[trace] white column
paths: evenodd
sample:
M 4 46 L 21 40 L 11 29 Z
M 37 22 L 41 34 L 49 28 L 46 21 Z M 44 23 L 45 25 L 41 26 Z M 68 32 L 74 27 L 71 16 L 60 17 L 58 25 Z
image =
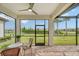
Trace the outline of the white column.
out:
M 16 35 L 21 35 L 21 24 L 19 19 L 17 17 L 16 22 Z M 16 43 L 18 40 L 19 39 L 16 39 Z
M 50 46 L 54 45 L 53 44 L 53 40 L 54 28 L 53 20 L 51 18 L 48 22 L 49 33 L 48 44 Z
M 4 37 L 4 21 L 1 21 L 0 19 L 0 37 Z
M 19 19 L 16 19 L 16 35 L 20 35 L 20 30 L 21 29 L 20 26 L 21 28 L 20 24 L 21 26 L 20 21 Z

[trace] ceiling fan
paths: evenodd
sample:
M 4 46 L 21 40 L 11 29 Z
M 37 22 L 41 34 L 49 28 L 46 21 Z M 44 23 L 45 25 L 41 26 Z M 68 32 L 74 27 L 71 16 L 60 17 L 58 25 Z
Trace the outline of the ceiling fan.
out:
M 38 13 L 37 12 L 33 10 L 34 4 L 35 3 L 29 3 L 29 5 L 28 9 L 19 10 L 22 11 L 28 11 L 32 12 L 36 15 L 38 15 Z

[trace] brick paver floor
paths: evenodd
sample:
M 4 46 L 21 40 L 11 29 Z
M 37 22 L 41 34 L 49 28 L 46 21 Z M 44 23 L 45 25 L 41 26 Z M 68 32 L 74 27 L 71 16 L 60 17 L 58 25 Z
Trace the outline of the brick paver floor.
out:
M 32 49 L 32 55 L 39 56 L 79 56 L 79 46 L 33 46 Z

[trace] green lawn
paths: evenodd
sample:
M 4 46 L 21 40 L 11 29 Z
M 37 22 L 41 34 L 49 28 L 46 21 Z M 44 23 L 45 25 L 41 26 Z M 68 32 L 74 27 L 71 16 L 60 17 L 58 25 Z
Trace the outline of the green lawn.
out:
M 35 43 L 35 35 L 33 34 L 24 34 L 26 35 L 22 35 L 20 41 L 24 43 L 27 43 L 29 39 L 29 38 L 33 38 L 33 43 Z M 45 42 L 43 41 L 44 37 L 36 37 L 38 43 L 39 42 Z M 47 44 L 48 40 L 48 35 L 46 34 L 45 41 Z M 42 34 L 37 34 L 37 36 L 45 36 Z
M 71 45 L 76 44 L 76 41 L 75 36 L 54 36 L 52 40 L 52 44 L 53 43 L 56 45 Z M 33 45 L 35 42 L 35 38 L 34 34 L 31 34 L 27 35 L 21 36 L 20 41 L 23 43 L 27 43 L 29 40 L 29 38 L 33 38 Z M 0 49 L 4 49 L 5 48 L 9 45 L 14 43 L 14 38 L 10 39 L 12 40 L 6 41 L 5 40 L 4 44 L 0 45 Z M 41 38 L 39 37 L 37 38 L 37 42 L 43 42 L 42 38 L 43 40 L 42 36 Z M 46 40 L 45 41 L 47 45 L 48 42 L 48 35 L 46 33 Z M 38 36 L 41 35 L 43 34 L 38 34 Z M 78 42 L 79 44 L 79 39 Z M 78 35 L 78 37 L 79 37 L 79 36 Z
M 76 44 L 76 37 L 74 36 L 54 36 L 53 40 L 54 38 L 53 42 L 54 44 L 59 45 L 67 45 Z M 79 41 L 78 42 L 79 44 Z
M 33 38 L 33 45 L 35 42 L 35 37 L 24 37 L 22 36 L 20 40 L 22 43 L 27 43 L 29 40 L 29 38 Z M 37 43 L 40 42 L 40 43 L 44 42 L 44 40 L 43 42 L 44 37 L 38 37 L 37 39 Z M 45 37 L 45 41 L 47 43 L 48 41 L 48 37 Z
M 7 48 L 8 45 L 9 47 L 9 45 L 14 43 L 15 42 L 13 37 L 12 39 L 11 37 L 11 40 L 6 41 L 1 44 L 0 46 L 0 50 Z
M 74 36 L 54 36 L 52 39 L 52 43 L 56 44 L 57 45 L 71 45 L 76 44 L 76 37 Z M 29 39 L 29 38 L 33 38 L 33 43 L 35 43 L 35 37 L 21 37 L 21 42 L 25 43 L 26 42 L 27 43 Z M 37 40 L 37 42 L 43 42 L 42 38 L 43 39 L 42 37 L 38 37 Z M 45 42 L 48 43 L 48 38 L 47 36 Z M 79 39 L 78 42 L 79 44 Z

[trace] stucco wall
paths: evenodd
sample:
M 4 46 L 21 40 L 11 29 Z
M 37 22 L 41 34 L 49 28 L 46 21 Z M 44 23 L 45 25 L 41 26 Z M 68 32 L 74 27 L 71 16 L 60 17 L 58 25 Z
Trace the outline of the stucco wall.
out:
M 4 37 L 4 23 L 3 25 L 4 22 L 0 20 L 0 37 Z

